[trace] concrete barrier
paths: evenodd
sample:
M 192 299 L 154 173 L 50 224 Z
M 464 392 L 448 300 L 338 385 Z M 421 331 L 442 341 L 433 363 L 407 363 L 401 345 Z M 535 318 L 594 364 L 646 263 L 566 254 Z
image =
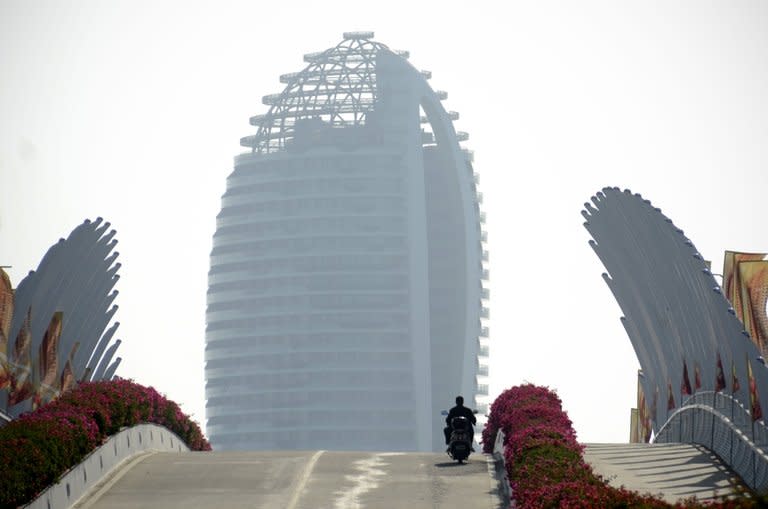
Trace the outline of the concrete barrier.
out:
M 504 452 L 504 434 L 502 430 L 498 430 L 494 444 L 493 455 L 495 466 L 495 478 L 499 484 L 500 494 L 506 507 L 516 508 L 515 500 L 513 500 L 509 481 L 506 468 Z
M 25 507 L 31 509 L 68 509 L 76 504 L 86 493 L 95 488 L 114 471 L 140 454 L 152 451 L 190 451 L 185 443 L 176 435 L 166 428 L 152 424 L 141 424 L 121 431 L 108 439 L 105 443 L 90 454 L 79 464 L 68 471 L 54 484 L 41 493 L 38 497 Z

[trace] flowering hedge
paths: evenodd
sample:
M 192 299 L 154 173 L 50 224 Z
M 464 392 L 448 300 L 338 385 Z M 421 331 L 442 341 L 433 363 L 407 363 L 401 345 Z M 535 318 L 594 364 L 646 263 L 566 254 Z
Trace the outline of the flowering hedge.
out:
M 558 396 L 548 388 L 526 384 L 505 391 L 492 404 L 488 422 L 483 432 L 483 447 L 485 453 L 492 453 L 497 433 L 501 429 L 504 434 L 504 453 L 508 478 L 517 507 L 521 509 L 566 508 L 596 508 L 635 507 L 639 508 L 702 507 L 695 499 L 687 499 L 671 505 L 659 499 L 620 488 L 611 487 L 601 476 L 595 474 L 583 458 L 583 446 L 577 442 L 576 435 Z M 740 499 L 704 504 L 710 508 L 760 507 L 764 499 Z
M 182 412 L 177 404 L 161 395 L 152 387 L 145 387 L 129 380 L 117 380 L 82 383 L 52 402 L 23 415 L 0 429 L 0 508 L 13 508 L 28 502 L 54 482 L 70 468 L 77 464 L 89 453 L 122 428 L 144 423 L 154 423 L 165 427 L 177 434 L 192 450 L 202 451 L 211 450 L 211 446 L 203 435 L 198 425 Z

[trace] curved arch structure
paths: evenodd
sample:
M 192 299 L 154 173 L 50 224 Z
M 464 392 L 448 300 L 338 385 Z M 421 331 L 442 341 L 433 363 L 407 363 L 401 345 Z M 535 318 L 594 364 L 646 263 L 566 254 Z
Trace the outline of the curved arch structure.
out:
M 207 430 L 214 449 L 443 450 L 441 409 L 452 407 L 454 395 L 463 393 L 468 404 L 487 405 L 487 329 L 481 322 L 487 316 L 483 240 L 479 199 L 469 153 L 461 148 L 452 120 L 458 115 L 444 111 L 441 98 L 426 82 L 427 73 L 417 71 L 399 54 L 372 40 L 372 33 L 348 33 L 336 47 L 304 57 L 309 64 L 303 71 L 280 77 L 287 85 L 283 92 L 265 97 L 269 112 L 252 118 L 258 134 L 240 140 L 253 151 L 237 157 L 224 194 L 213 242 L 209 280 L 206 341 Z
M 605 188 L 584 205 L 585 226 L 594 239 L 590 244 L 608 271 L 603 277 L 624 313 L 621 319 L 642 367 L 641 385 L 649 404 L 647 409 L 654 432 L 658 434 L 663 424 L 688 402 L 690 395 L 686 392 L 722 391 L 732 395 L 735 401 L 750 410 L 750 385 L 763 409 L 768 409 L 768 369 L 762 365 L 759 351 L 750 339 L 702 257 L 681 229 L 642 196 L 614 188 Z M 738 388 L 733 385 L 733 374 L 739 381 Z
M 119 307 L 113 303 L 119 291 L 113 289 L 119 278 L 117 274 L 121 264 L 117 261 L 115 230 L 110 230 L 110 224 L 99 218 L 94 221 L 87 220 L 72 231 L 67 239 L 61 239 L 46 252 L 36 271 L 31 271 L 12 292 L 8 278 L 3 278 L 0 294 L 10 295 L 11 310 L 0 317 L 0 408 L 13 417 L 53 398 L 76 382 L 111 378 L 120 362 L 120 358 L 113 359 L 121 340 L 110 343 L 120 322 L 110 323 Z

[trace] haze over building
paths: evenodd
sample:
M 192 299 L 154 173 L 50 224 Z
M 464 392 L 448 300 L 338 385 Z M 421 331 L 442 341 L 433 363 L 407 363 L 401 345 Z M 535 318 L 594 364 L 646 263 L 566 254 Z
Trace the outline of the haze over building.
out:
M 429 72 L 419 71 L 407 62 L 408 55 L 371 40 L 373 33 L 345 33 L 342 42 L 326 51 L 305 55 L 306 69 L 279 77 L 286 86 L 282 93 L 263 96 L 269 112 L 250 118 L 258 132 L 240 141 L 252 150 L 235 158 L 235 169 L 228 178 L 213 240 L 209 278 L 205 358 L 207 430 L 214 449 L 443 450 L 441 410 L 451 406 L 457 393 L 484 413 L 488 402 L 488 331 L 482 320 L 488 317 L 483 220 L 470 153 L 459 145 L 468 136 L 453 129 L 459 114 L 446 111 L 440 101 L 447 96 L 428 85 Z

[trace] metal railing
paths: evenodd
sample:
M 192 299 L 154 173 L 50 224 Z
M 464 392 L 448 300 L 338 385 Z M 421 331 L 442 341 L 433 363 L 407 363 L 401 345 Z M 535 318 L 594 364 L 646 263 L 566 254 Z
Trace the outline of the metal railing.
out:
M 710 391 L 702 391 L 692 396 L 670 416 L 653 439 L 654 443 L 694 443 L 704 446 L 721 458 L 743 481 L 751 489 L 759 493 L 768 493 L 768 429 L 762 420 L 753 422 L 749 411 L 743 404 L 729 395 Z

